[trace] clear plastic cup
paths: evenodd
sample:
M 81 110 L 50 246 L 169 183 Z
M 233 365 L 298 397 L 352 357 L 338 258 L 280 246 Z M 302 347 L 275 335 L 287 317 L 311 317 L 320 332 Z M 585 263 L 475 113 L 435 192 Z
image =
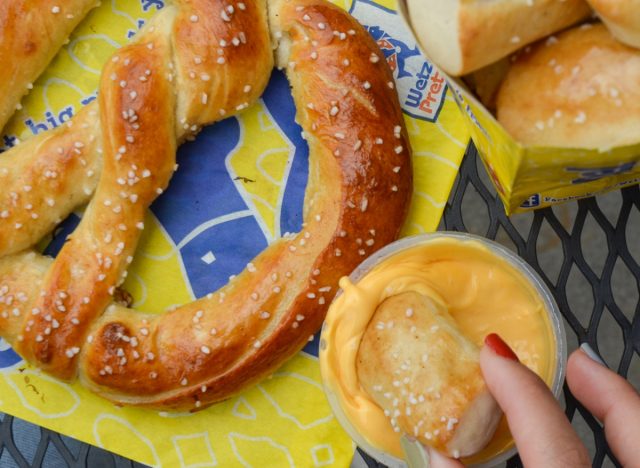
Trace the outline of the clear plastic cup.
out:
M 565 330 L 561 314 L 553 296 L 540 277 L 525 261 L 508 249 L 495 242 L 472 234 L 453 232 L 439 232 L 430 234 L 422 234 L 401 239 L 388 245 L 375 253 L 360 264 L 352 273 L 349 278 L 353 284 L 357 283 L 375 267 L 391 258 L 396 254 L 438 239 L 446 238 L 462 241 L 475 241 L 482 244 L 498 257 L 504 260 L 517 270 L 527 279 L 537 292 L 545 308 L 555 343 L 555 360 L 556 366 L 550 388 L 555 397 L 559 400 L 565 376 L 567 356 L 567 346 Z M 374 459 L 392 468 L 406 467 L 405 462 L 391 454 L 384 451 L 368 442 L 364 435 L 359 432 L 349 419 L 343 407 L 339 396 L 324 378 L 323 371 L 324 388 L 330 405 L 337 419 L 341 425 L 358 446 Z M 513 446 L 481 464 L 469 465 L 480 468 L 493 467 L 503 463 L 517 453 L 517 447 Z M 327 346 L 323 327 L 320 345 L 322 353 Z M 341 289 L 334 298 L 334 302 L 342 293 Z M 321 368 L 323 362 L 321 358 Z

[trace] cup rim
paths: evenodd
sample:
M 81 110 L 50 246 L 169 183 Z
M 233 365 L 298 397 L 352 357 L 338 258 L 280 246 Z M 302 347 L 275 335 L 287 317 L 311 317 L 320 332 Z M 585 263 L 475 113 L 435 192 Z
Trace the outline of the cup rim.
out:
M 529 280 L 540 296 L 544 304 L 556 344 L 556 367 L 550 388 L 555 398 L 559 400 L 562 389 L 566 371 L 567 353 L 567 339 L 562 316 L 559 308 L 550 290 L 539 275 L 525 260 L 509 249 L 493 240 L 469 233 L 449 231 L 440 231 L 432 233 L 424 233 L 402 238 L 387 245 L 374 253 L 358 265 L 349 276 L 350 281 L 355 284 L 379 264 L 405 250 L 441 239 L 454 239 L 464 242 L 476 241 L 488 248 L 491 252 L 497 255 L 519 271 Z M 348 419 L 336 394 L 327 384 L 323 382 L 329 403 L 340 424 L 359 447 L 372 457 L 390 467 L 402 467 L 406 466 L 404 461 L 369 444 L 366 440 L 355 428 Z M 506 461 L 518 452 L 515 445 L 509 449 L 482 463 L 469 465 L 476 468 L 490 468 Z M 343 291 L 339 289 L 333 300 L 332 304 L 342 295 Z

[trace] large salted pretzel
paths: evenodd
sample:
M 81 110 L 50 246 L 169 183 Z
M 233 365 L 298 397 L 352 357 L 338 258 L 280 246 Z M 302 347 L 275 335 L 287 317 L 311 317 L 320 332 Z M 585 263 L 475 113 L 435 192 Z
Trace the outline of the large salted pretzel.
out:
M 28 361 L 63 380 L 78 377 L 91 390 L 117 403 L 192 410 L 226 398 L 266 375 L 299 350 L 319 328 L 342 275 L 348 274 L 359 262 L 397 236 L 408 207 L 412 182 L 409 144 L 391 74 L 383 56 L 365 30 L 350 15 L 323 0 L 272 0 L 267 7 L 265 0 L 180 0 L 160 11 L 130 45 L 119 50 L 103 68 L 98 102 L 87 106 L 63 127 L 39 135 L 0 156 L 0 333 Z M 167 185 L 175 167 L 175 147 L 203 126 L 245 109 L 259 97 L 267 83 L 274 62 L 273 49 L 279 66 L 286 68 L 310 153 L 310 167 L 302 232 L 273 243 L 223 289 L 162 315 L 143 314 L 113 302 L 114 291 L 124 278 L 142 229 L 145 210 Z M 76 207 L 91 199 L 82 220 L 54 261 L 28 249 Z

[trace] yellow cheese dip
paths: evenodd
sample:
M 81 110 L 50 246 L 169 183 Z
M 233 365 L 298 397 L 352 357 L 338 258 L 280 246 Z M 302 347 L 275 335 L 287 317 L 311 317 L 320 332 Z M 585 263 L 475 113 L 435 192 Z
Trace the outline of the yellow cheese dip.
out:
M 356 372 L 356 357 L 362 336 L 377 307 L 385 298 L 406 291 L 415 291 L 431 297 L 446 306 L 463 333 L 480 348 L 488 333 L 498 333 L 511 347 L 523 363 L 535 372 L 551 387 L 557 377 L 558 352 L 550 311 L 552 307 L 521 268 L 511 263 L 483 242 L 465 239 L 459 235 L 437 235 L 385 258 L 354 284 L 347 277 L 341 280 L 340 285 L 343 291 L 331 305 L 323 328 L 320 357 L 322 375 L 329 398 L 335 410 L 337 403 L 353 432 L 359 435 L 373 448 L 401 459 L 400 434 L 394 432 L 382 409 L 373 401 L 359 384 Z M 491 442 L 481 453 L 464 460 L 465 463 L 482 463 L 513 447 L 513 442 L 504 417 Z

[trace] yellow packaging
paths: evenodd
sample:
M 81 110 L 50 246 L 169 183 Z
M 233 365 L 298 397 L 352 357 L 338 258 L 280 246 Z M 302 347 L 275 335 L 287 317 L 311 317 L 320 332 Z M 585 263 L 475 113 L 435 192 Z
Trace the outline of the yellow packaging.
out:
M 508 214 L 523 212 L 550 206 L 558 203 L 592 196 L 596 194 L 622 188 L 640 182 L 640 144 L 603 150 L 595 150 L 575 148 L 525 147 L 513 139 L 492 114 L 469 90 L 460 80 L 451 77 L 436 69 L 434 76 L 446 80 L 463 114 L 467 127 Z M 399 14 L 411 30 L 406 0 L 397 0 Z

